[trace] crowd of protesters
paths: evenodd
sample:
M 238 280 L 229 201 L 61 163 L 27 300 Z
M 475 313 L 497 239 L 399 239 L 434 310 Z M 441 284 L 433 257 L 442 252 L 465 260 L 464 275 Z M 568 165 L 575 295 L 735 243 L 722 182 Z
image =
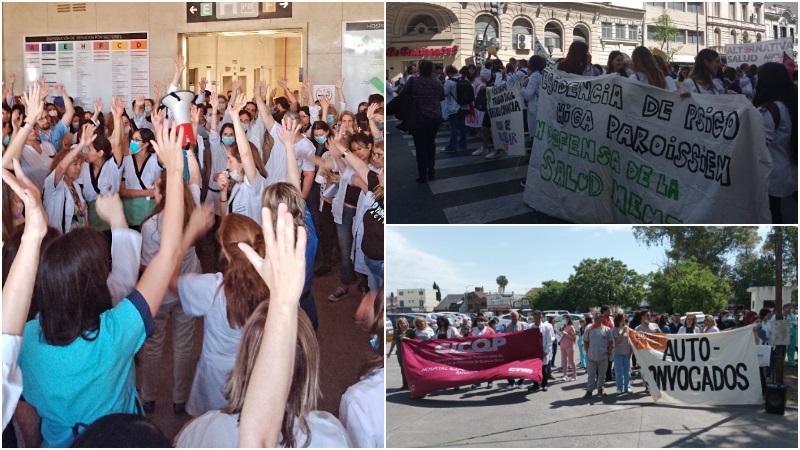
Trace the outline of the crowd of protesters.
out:
M 108 111 L 97 98 L 92 112 L 76 106 L 62 84 L 51 85 L 42 77 L 15 93 L 13 74 L 3 88 L 3 427 L 23 446 L 135 446 L 134 441 L 163 448 L 173 441 L 145 418 L 156 409 L 156 399 L 171 396 L 173 414 L 195 417 L 175 438 L 177 446 L 200 447 L 272 446 L 383 447 L 383 353 L 378 336 L 383 333 L 383 97 L 378 93 L 356 104 L 346 102 L 341 75 L 335 80 L 336 98 L 311 101 L 311 81 L 306 77 L 299 100 L 283 78 L 277 82 L 284 95 L 258 81 L 250 97 L 236 78 L 227 96 L 202 79 L 199 92 L 181 91 L 182 57 L 176 56 L 173 80 L 155 85 L 153 98 L 136 97 L 128 105 L 115 95 Z M 355 319 L 371 344 L 369 362 L 341 399 L 338 417 L 316 408 L 324 378 L 320 365 L 317 311 L 311 289 L 314 279 L 330 273 L 338 252 L 340 284 L 328 299 L 334 302 L 353 296 L 360 305 Z M 165 387 L 159 378 L 166 323 L 172 317 L 173 383 Z M 203 274 L 194 244 L 208 234 L 216 238 L 214 261 L 221 270 Z M 202 351 L 196 365 L 191 355 L 196 317 L 203 317 Z M 191 124 L 178 124 L 180 115 L 191 116 Z M 360 293 L 349 292 L 357 280 Z
M 770 62 L 759 66 L 743 64 L 739 67 L 722 65 L 719 53 L 711 49 L 701 49 L 692 65 L 670 67 L 665 59 L 643 46 L 636 47 L 629 59 L 619 51 L 612 51 L 605 65 L 593 64 L 587 43 L 575 40 L 564 57 L 556 61 L 556 70 L 587 77 L 615 74 L 687 97 L 694 95 L 743 95 L 755 106 L 762 117 L 766 140 L 763 147 L 769 151 L 773 164 L 768 186 L 769 206 L 773 223 L 797 223 L 797 147 L 797 69 L 791 73 L 783 64 Z M 390 104 L 389 112 L 404 122 L 397 127 L 411 134 L 416 148 L 417 182 L 424 183 L 435 178 L 436 149 L 435 138 L 441 124 L 448 123 L 450 136 L 448 144 L 437 150 L 443 153 L 470 152 L 473 156 L 494 159 L 505 157 L 508 151 L 492 141 L 491 121 L 486 106 L 486 87 L 505 85 L 512 76 L 521 83 L 524 125 L 529 142 L 534 142 L 529 131 L 535 128 L 543 72 L 549 62 L 543 56 L 535 55 L 528 60 L 511 59 L 505 64 L 499 59 L 487 59 L 481 67 L 471 64 L 458 68 L 451 66 L 435 69 L 431 61 L 421 61 L 417 67 L 410 66 L 396 84 L 395 101 Z M 473 151 L 467 148 L 467 134 L 480 132 L 483 146 Z M 545 150 L 528 144 L 528 153 Z

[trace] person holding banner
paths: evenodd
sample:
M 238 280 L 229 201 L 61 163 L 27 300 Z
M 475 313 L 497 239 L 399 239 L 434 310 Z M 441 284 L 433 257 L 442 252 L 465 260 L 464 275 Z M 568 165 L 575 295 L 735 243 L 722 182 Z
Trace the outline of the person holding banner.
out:
M 790 223 L 797 223 L 797 194 L 798 178 L 797 87 L 790 79 L 787 69 L 780 63 L 768 62 L 758 69 L 757 88 L 752 102 L 762 115 L 767 146 L 773 163 L 768 186 L 769 205 L 773 223 L 777 224 Z
M 607 64 L 605 68 L 605 74 L 616 74 L 624 77 L 628 77 L 630 75 L 625 67 L 624 57 L 623 53 L 618 50 L 610 51 Z
M 701 94 L 717 95 L 724 92 L 724 88 L 720 80 L 715 77 L 721 65 L 719 53 L 710 49 L 702 49 L 695 58 L 695 63 L 689 74 L 689 78 L 685 79 L 680 87 L 679 91 Z
M 675 86 L 674 80 L 662 71 L 658 66 L 656 59 L 648 49 L 643 46 L 639 46 L 633 51 L 632 56 L 633 69 L 634 73 L 628 78 L 673 92 L 677 92 L 677 86 Z
M 677 334 L 694 334 L 699 333 L 699 328 L 698 330 L 696 315 L 690 314 L 685 317 L 684 325 L 680 327 Z
M 542 83 L 542 72 L 546 66 L 546 61 L 543 56 L 535 55 L 529 59 L 529 68 L 531 75 L 522 81 L 522 88 L 520 92 L 523 98 L 527 103 L 527 124 L 529 132 L 532 135 L 536 128 L 536 124 L 538 109 L 538 104 L 539 94 Z
M 435 340 L 435 334 L 433 330 L 428 326 L 427 322 L 424 317 L 419 316 L 414 319 L 415 332 L 413 336 L 417 339 L 424 340 Z
M 414 338 L 414 330 L 410 328 L 407 319 L 401 317 L 396 320 L 392 343 L 386 357 L 391 356 L 393 349 L 397 348 L 396 354 L 400 368 L 401 373 L 402 385 L 401 389 L 408 389 L 408 386 L 403 366 L 402 353 L 402 348 L 401 339 L 407 339 Z
M 588 362 L 587 373 L 588 377 L 587 386 L 587 391 L 583 398 L 588 399 L 592 397 L 594 389 L 597 388 L 599 396 L 605 396 L 603 385 L 606 371 L 609 363 L 612 359 L 613 341 L 611 329 L 603 325 L 603 316 L 599 313 L 595 313 L 593 326 L 586 333 L 584 340 L 584 348 L 588 355 Z
M 572 74 L 586 76 L 592 76 L 594 73 L 593 68 L 589 62 L 589 47 L 585 42 L 576 40 L 572 42 L 565 58 L 557 64 L 557 69 Z
M 547 390 L 548 379 L 551 377 L 551 372 L 549 364 L 550 360 L 552 357 L 552 345 L 553 339 L 552 326 L 546 321 L 542 323 L 542 312 L 538 310 L 534 312 L 533 320 L 534 321 L 529 328 L 538 328 L 542 336 L 543 355 L 542 360 L 542 377 L 541 390 L 545 393 Z M 537 393 L 540 389 L 540 384 L 533 380 L 533 385 L 528 388 L 528 392 Z

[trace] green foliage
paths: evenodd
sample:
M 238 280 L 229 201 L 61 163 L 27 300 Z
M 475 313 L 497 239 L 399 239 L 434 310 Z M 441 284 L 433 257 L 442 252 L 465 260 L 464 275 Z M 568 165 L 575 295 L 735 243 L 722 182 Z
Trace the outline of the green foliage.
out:
M 578 309 L 584 311 L 594 306 L 603 305 L 615 305 L 623 307 L 637 307 L 643 298 L 645 278 L 626 266 L 623 262 L 612 258 L 602 258 L 598 260 L 592 259 L 584 259 L 578 266 L 574 266 L 575 273 L 568 278 L 568 295 L 575 302 Z
M 508 279 L 503 275 L 501 275 L 496 278 L 496 282 L 499 287 L 499 292 L 503 294 L 505 287 L 509 284 Z
M 774 286 L 776 281 L 775 276 L 775 262 L 774 255 L 765 255 L 757 258 L 750 258 L 749 260 L 740 262 L 734 270 L 730 282 L 731 289 L 735 299 L 735 304 L 750 304 L 751 294 L 746 291 L 752 283 L 753 286 Z
M 436 282 L 434 281 L 432 289 L 433 288 L 436 292 L 436 298 L 438 302 L 441 302 L 441 294 L 440 289 Z
M 715 274 L 712 270 L 693 259 L 689 259 L 676 262 L 664 268 L 659 272 L 652 274 L 651 287 L 651 292 L 648 300 L 651 307 L 658 311 L 677 311 L 683 313 L 690 311 L 701 311 L 714 314 L 725 306 L 730 295 L 730 287 L 726 279 Z
M 784 282 L 792 279 L 792 284 L 797 285 L 798 273 L 798 238 L 797 234 L 798 226 L 791 226 L 789 227 L 782 227 L 783 231 L 783 253 L 782 257 L 783 261 L 783 274 Z M 775 229 L 773 227 L 768 234 L 761 250 L 764 254 L 775 255 Z
M 671 60 L 674 53 L 681 49 L 679 47 L 670 52 L 670 45 L 676 37 L 680 35 L 681 31 L 675 26 L 668 12 L 665 9 L 654 21 L 654 25 L 655 30 L 652 35 L 654 40 L 660 43 L 660 50 L 665 51 Z
M 650 226 L 646 227 L 633 227 L 633 232 L 636 240 L 649 246 L 660 245 L 666 241 L 670 247 L 666 252 L 667 257 L 674 262 L 695 258 L 698 263 L 709 268 L 716 274 L 724 276 L 728 274 L 731 269 L 725 262 L 727 256 L 735 254 L 742 258 L 747 258 L 753 254 L 760 241 L 757 231 L 757 227 L 669 227 Z
M 555 280 L 543 281 L 543 287 L 537 292 L 530 297 L 531 308 L 537 310 L 564 309 L 573 310 L 569 305 L 570 302 L 567 293 L 567 287 L 566 283 Z

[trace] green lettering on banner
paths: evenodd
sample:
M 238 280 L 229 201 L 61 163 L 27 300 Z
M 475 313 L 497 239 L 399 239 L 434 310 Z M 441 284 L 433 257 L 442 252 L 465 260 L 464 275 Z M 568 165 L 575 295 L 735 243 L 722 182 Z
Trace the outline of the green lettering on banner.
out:
M 543 161 L 541 167 L 541 178 L 546 181 L 551 181 L 557 185 L 572 192 L 581 192 L 586 193 L 591 197 L 597 196 L 601 194 L 603 190 L 603 184 L 602 180 L 598 174 L 592 171 L 587 172 L 581 172 L 577 170 L 571 165 L 561 160 L 557 159 L 552 149 L 547 149 L 543 155 Z
M 684 222 L 671 214 L 666 214 L 661 210 L 650 204 L 644 203 L 642 197 L 625 186 L 619 183 L 613 179 L 611 192 L 613 205 L 621 214 L 632 217 L 643 223 L 648 224 L 668 223 L 677 224 Z

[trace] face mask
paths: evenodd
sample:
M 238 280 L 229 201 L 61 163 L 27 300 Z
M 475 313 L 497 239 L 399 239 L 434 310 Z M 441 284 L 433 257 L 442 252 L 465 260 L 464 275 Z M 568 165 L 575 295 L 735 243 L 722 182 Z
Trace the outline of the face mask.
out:
M 379 349 L 379 345 L 378 338 L 377 334 L 373 334 L 369 342 L 374 350 L 378 350 Z
M 225 109 L 225 104 L 221 104 L 217 106 L 219 111 L 224 113 Z
M 7 147 L 10 141 L 10 137 L 8 136 L 4 136 L 3 139 L 3 146 L 6 147 Z
M 379 130 L 383 130 L 384 128 L 384 123 L 382 122 L 376 122 L 376 126 Z
M 326 120 L 328 124 L 333 124 L 334 120 L 334 116 L 329 114 L 329 115 L 326 116 Z
M 229 137 L 222 137 L 221 139 L 222 143 L 226 146 L 231 146 L 235 141 L 235 137 L 231 137 L 233 136 Z
M 485 327 L 485 323 L 483 322 L 477 322 L 477 327 L 481 330 L 483 330 Z
M 152 112 L 152 108 L 148 106 L 146 106 L 144 110 L 146 114 L 150 114 Z
M 206 117 L 206 121 L 211 122 L 212 120 L 212 115 L 207 115 Z
M 327 136 L 315 136 L 314 139 L 318 144 L 325 144 L 327 140 Z
M 48 112 L 49 116 L 53 117 L 57 117 L 58 114 L 56 110 L 51 110 L 49 111 Z
M 71 130 L 73 131 L 77 131 L 79 127 L 79 122 L 72 122 L 71 125 Z
M 136 154 L 140 151 L 140 147 L 138 142 L 132 141 L 131 140 L 129 148 L 131 153 L 132 154 Z
M 228 172 L 229 177 L 234 181 L 238 183 L 242 181 L 243 177 L 241 173 L 237 170 L 236 171 L 232 171 Z
M 22 202 L 17 202 L 19 203 L 15 203 L 15 205 L 13 213 L 13 218 L 16 220 L 22 217 L 23 215 L 24 203 Z
M 249 124 L 245 123 L 243 123 L 241 124 L 246 134 L 250 129 Z

